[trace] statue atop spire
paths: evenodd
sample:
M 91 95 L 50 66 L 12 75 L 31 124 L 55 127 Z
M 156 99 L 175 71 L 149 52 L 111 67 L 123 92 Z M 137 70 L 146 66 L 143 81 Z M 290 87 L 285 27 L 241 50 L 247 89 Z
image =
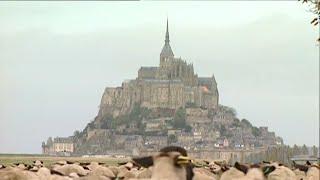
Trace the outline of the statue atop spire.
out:
M 167 19 L 166 33 L 165 38 L 165 43 L 160 54 L 160 58 L 162 59 L 163 58 L 174 57 L 174 56 L 173 52 L 169 43 L 170 43 L 169 35 L 169 31 L 168 18 Z

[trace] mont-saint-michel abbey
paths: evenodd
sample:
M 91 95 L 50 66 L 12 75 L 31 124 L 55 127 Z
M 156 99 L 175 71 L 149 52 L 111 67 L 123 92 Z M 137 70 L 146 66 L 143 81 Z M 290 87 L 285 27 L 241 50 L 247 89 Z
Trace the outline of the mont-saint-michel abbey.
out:
M 235 109 L 219 104 L 219 94 L 216 80 L 213 74 L 200 78 L 194 71 L 193 64 L 175 56 L 170 44 L 168 19 L 167 21 L 164 44 L 159 57 L 153 60 L 159 60 L 159 67 L 141 67 L 136 78 L 124 82 L 118 87 L 106 87 L 101 100 L 98 115 L 81 131 L 75 131 L 72 136 L 51 138 L 42 143 L 43 154 L 58 155 L 62 154 L 75 155 L 129 155 L 150 154 L 168 145 L 174 145 L 184 147 L 195 157 L 203 157 L 215 159 L 223 159 L 229 161 L 242 160 L 253 154 L 266 150 L 266 148 L 283 144 L 282 138 L 277 136 L 266 127 L 257 127 L 253 125 L 246 119 L 238 119 Z
M 219 98 L 217 84 L 213 75 L 210 77 L 199 77 L 195 74 L 192 63 L 189 63 L 180 58 L 175 58 L 173 51 L 170 45 L 168 21 L 167 20 L 167 25 L 165 39 L 165 43 L 160 54 L 160 61 L 158 67 L 141 67 L 138 72 L 138 78 L 124 82 L 121 87 L 111 88 L 107 87 L 102 98 L 101 105 L 101 115 L 103 116 L 109 113 L 113 114 L 113 116 L 117 116 L 121 114 L 126 113 L 133 107 L 134 103 L 138 103 L 142 106 L 150 109 L 155 108 L 160 108 L 177 109 L 180 107 L 185 107 L 186 103 L 191 103 L 198 107 L 213 109 L 217 107 Z

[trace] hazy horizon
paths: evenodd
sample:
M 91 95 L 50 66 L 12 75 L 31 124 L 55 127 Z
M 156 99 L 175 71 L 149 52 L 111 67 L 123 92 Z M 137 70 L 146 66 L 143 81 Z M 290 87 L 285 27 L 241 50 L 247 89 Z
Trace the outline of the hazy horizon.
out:
M 158 66 L 160 52 L 164 42 L 166 17 L 169 16 L 170 43 L 176 57 L 180 57 L 194 64 L 195 71 L 200 76 L 210 76 L 214 73 L 218 86 L 220 103 L 235 108 L 239 118 L 247 118 L 254 126 L 266 126 L 284 139 L 285 144 L 296 144 L 319 145 L 319 47 L 316 43 L 319 34 L 318 29 L 310 24 L 313 16 L 301 2 L 227 2 L 200 2 L 189 1 L 181 2 L 0 2 L 0 148 L 0 153 L 41 153 L 41 142 L 51 137 L 72 135 L 75 130 L 82 130 L 97 114 L 101 96 L 106 86 L 121 86 L 122 81 L 136 78 L 139 66 Z

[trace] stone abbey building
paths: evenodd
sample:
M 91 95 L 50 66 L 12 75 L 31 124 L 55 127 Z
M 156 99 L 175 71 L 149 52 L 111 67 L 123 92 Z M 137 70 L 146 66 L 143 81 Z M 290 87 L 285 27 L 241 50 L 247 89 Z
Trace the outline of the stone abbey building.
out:
M 167 21 L 165 43 L 160 54 L 160 62 L 158 67 L 141 67 L 138 72 L 138 78 L 124 82 L 123 82 L 121 87 L 107 87 L 103 95 L 100 106 L 99 117 L 103 117 L 107 114 L 111 114 L 115 117 L 126 113 L 130 111 L 134 103 L 139 103 L 142 107 L 146 107 L 150 109 L 155 108 L 161 108 L 176 109 L 184 106 L 189 103 L 197 107 L 212 109 L 218 107 L 219 95 L 216 81 L 214 76 L 208 77 L 199 77 L 194 71 L 193 65 L 180 58 L 175 58 L 170 45 L 169 35 L 168 20 Z

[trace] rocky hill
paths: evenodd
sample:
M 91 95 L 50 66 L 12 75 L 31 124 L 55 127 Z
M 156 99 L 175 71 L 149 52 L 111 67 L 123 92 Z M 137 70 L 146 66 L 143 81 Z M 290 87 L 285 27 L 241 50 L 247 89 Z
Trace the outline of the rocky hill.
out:
M 239 120 L 234 109 L 221 105 L 214 109 L 207 109 L 195 107 L 191 105 L 184 108 L 179 108 L 175 110 L 162 108 L 150 109 L 143 107 L 136 103 L 133 108 L 129 113 L 115 117 L 108 115 L 102 117 L 98 117 L 93 121 L 89 123 L 83 131 L 75 134 L 75 152 L 81 154 L 102 154 L 113 151 L 122 151 L 128 154 L 134 153 L 133 150 L 158 150 L 158 148 L 168 145 L 178 145 L 193 150 L 228 149 L 251 149 L 264 147 L 281 145 L 283 143 L 281 138 L 276 136 L 274 132 L 269 132 L 267 127 L 255 127 L 246 119 Z
M 44 152 L 54 151 L 59 152 L 69 151 L 76 154 L 109 154 L 114 152 L 125 154 L 138 154 L 142 151 L 156 151 L 165 146 L 170 145 L 175 145 L 184 147 L 185 149 L 200 153 L 219 150 L 224 151 L 229 155 L 233 157 L 236 152 L 233 150 L 255 150 L 270 146 L 277 146 L 283 143 L 281 138 L 276 136 L 274 132 L 269 132 L 267 127 L 255 127 L 246 119 L 238 119 L 234 109 L 219 104 L 219 94 L 215 77 L 213 75 L 209 77 L 199 77 L 194 71 L 193 65 L 180 58 L 175 57 L 170 45 L 168 26 L 168 21 L 166 33 L 165 43 L 160 54 L 160 59 L 159 66 L 155 67 L 141 67 L 138 71 L 138 77 L 127 81 L 124 81 L 120 87 L 107 87 L 101 99 L 99 112 L 95 119 L 86 126 L 84 130 L 75 132 L 72 138 L 73 144 L 70 143 L 70 138 L 66 140 L 62 139 L 58 139 L 60 144 L 54 147 L 55 142 L 50 141 L 43 144 Z M 202 153 L 198 156 L 204 156 Z

